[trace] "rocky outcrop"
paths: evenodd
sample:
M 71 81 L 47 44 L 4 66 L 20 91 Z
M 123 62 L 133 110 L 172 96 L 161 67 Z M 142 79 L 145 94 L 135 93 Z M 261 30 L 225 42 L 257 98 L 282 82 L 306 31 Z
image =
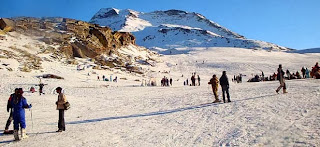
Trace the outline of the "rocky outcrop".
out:
M 112 53 L 117 53 L 117 49 L 127 45 L 134 44 L 135 46 L 135 37 L 131 33 L 125 32 L 119 32 L 113 31 L 107 27 L 101 27 L 97 25 L 88 23 L 83 21 L 65 18 L 41 18 L 19 17 L 11 20 L 7 19 L 0 19 L 0 29 L 11 27 L 20 33 L 27 35 L 36 36 L 40 37 L 39 41 L 40 40 L 48 44 L 57 44 L 61 46 L 60 49 L 61 54 L 68 58 L 72 58 L 76 57 L 85 58 L 85 57 L 92 58 L 96 58 L 104 54 L 108 55 Z M 99 64 L 103 64 L 103 62 Z
M 0 30 L 5 31 L 3 32 L 8 32 L 13 31 L 14 27 L 15 29 L 15 24 L 12 20 L 4 18 L 1 18 L 0 21 Z

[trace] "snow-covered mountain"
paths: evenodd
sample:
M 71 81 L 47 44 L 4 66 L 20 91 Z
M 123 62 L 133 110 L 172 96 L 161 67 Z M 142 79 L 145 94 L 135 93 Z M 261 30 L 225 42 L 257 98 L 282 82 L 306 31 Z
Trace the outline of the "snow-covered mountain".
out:
M 275 44 L 262 41 L 247 39 L 243 36 L 231 31 L 208 19 L 202 15 L 194 12 L 188 12 L 179 10 L 157 11 L 146 13 L 139 12 L 129 9 L 121 10 L 113 8 L 102 8 L 94 15 L 90 21 L 92 23 L 110 27 L 115 30 L 126 32 L 131 32 L 137 37 L 136 44 L 150 48 L 159 49 L 160 52 L 167 51 L 166 49 L 174 49 L 188 47 L 232 47 L 256 49 L 277 50 L 288 50 L 288 48 L 279 46 Z

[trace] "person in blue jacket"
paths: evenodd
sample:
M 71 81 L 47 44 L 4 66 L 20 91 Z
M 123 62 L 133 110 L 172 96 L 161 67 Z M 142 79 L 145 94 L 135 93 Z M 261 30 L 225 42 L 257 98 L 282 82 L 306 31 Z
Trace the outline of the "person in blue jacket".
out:
M 24 108 L 30 108 L 32 107 L 31 103 L 29 106 L 27 103 L 26 97 L 25 99 L 23 96 L 23 89 L 21 88 L 19 88 L 16 96 L 11 99 L 11 103 L 13 110 L 14 129 L 14 136 L 15 140 L 20 140 L 18 132 L 19 130 L 19 125 L 21 128 L 21 139 L 24 139 L 29 137 L 26 134 L 25 127 L 26 129 L 25 112 Z

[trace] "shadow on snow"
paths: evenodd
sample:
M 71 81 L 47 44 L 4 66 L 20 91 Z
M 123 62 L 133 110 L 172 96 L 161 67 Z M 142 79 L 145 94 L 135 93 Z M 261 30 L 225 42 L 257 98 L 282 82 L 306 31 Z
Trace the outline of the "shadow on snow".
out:
M 208 107 L 218 105 L 225 104 L 223 103 L 204 103 L 206 104 L 195 105 L 197 106 L 192 106 L 181 108 L 169 110 L 160 111 L 147 113 L 139 114 L 135 114 L 124 116 L 104 117 L 106 118 L 91 119 L 78 121 L 74 121 L 66 123 L 67 124 L 77 124 L 90 123 L 103 121 L 121 119 L 131 118 L 142 117 L 153 116 L 169 114 L 183 111 L 196 109 Z M 255 97 L 240 100 L 232 101 L 234 102 L 238 102 L 250 100 L 264 98 L 272 96 L 274 96 L 277 94 L 270 94 L 272 95 L 267 95 Z

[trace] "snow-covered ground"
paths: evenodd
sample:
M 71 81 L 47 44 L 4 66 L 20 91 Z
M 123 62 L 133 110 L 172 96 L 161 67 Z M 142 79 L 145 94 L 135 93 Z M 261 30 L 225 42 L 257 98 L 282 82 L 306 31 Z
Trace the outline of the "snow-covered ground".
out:
M 26 73 L 15 70 L 10 72 L 4 68 L 0 70 L 0 122 L 3 126 L 2 131 L 9 114 L 6 110 L 7 99 L 16 87 L 23 87 L 26 91 L 40 81 L 35 76 L 47 73 L 55 74 L 64 77 L 64 80 L 52 79 L 41 79 L 46 85 L 43 90 L 46 94 L 41 96 L 37 93 L 24 92 L 24 95 L 33 106 L 32 111 L 26 110 L 27 132 L 31 138 L 17 142 L 13 142 L 13 135 L 0 135 L 0 146 L 320 146 L 320 81 L 315 79 L 307 79 L 287 81 L 289 94 L 276 94 L 275 90 L 280 84 L 276 81 L 271 82 L 249 83 L 245 82 L 237 84 L 231 82 L 231 76 L 241 73 L 245 75 L 244 80 L 250 78 L 252 74 L 260 74 L 263 70 L 266 76 L 276 71 L 278 64 L 282 64 L 284 68 L 292 71 L 300 71 L 302 65 L 310 68 L 319 60 L 320 54 L 303 54 L 279 52 L 268 52 L 264 50 L 254 50 L 235 48 L 182 48 L 178 50 L 191 50 L 188 54 L 165 56 L 160 57 L 162 61 L 151 68 L 148 75 L 157 78 L 158 84 L 163 76 L 171 77 L 174 79 L 172 87 L 140 87 L 141 80 L 148 79 L 125 72 L 117 72 L 106 70 L 94 70 L 90 69 L 77 71 L 75 65 L 66 65 L 59 62 L 42 62 L 43 72 L 37 71 Z M 213 97 L 212 90 L 206 85 L 213 73 L 220 77 L 223 70 L 227 71 L 231 85 L 230 86 L 231 103 L 211 104 Z M 71 109 L 66 111 L 65 117 L 66 123 L 66 132 L 56 133 L 57 128 L 58 114 L 55 104 L 57 96 L 53 90 L 58 86 L 63 87 L 68 100 L 71 104 Z M 183 81 L 190 77 L 193 71 L 201 76 L 201 86 L 192 87 L 183 85 Z M 96 80 L 98 76 L 117 76 L 119 81 L 116 83 Z M 1 58 L 1 64 L 5 63 L 11 66 L 18 66 L 13 61 Z M 221 88 L 219 94 L 221 99 Z

